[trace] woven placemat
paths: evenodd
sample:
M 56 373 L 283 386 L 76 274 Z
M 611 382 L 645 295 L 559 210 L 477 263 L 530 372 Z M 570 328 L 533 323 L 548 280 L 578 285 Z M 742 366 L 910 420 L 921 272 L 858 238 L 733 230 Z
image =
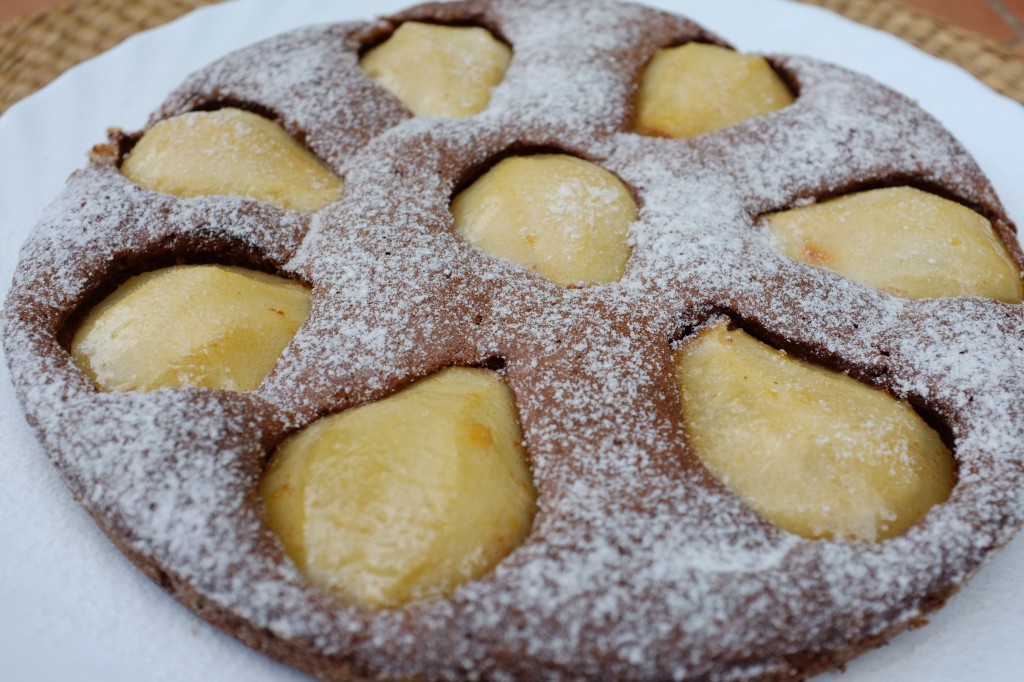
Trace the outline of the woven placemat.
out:
M 1024 57 L 1012 54 L 990 39 L 967 30 L 952 26 L 926 12 L 885 0 L 799 0 L 806 3 L 825 7 L 860 23 L 887 31 L 938 57 L 957 64 L 994 89 L 1024 104 Z
M 211 4 L 217 0 L 74 0 L 0 24 L 0 113 L 18 100 L 35 92 L 69 68 L 114 46 L 135 33 L 161 25 L 203 5 Z
M 0 24 L 0 113 L 18 100 L 36 91 L 71 66 L 108 49 L 134 33 L 163 24 L 191 10 L 217 0 L 78 0 Z M 826 7 L 857 21 L 892 33 L 936 56 L 958 64 L 998 91 L 1024 103 L 1024 58 L 1009 53 L 992 41 L 971 32 L 953 27 L 924 12 L 883 0 L 799 0 L 806 3 Z

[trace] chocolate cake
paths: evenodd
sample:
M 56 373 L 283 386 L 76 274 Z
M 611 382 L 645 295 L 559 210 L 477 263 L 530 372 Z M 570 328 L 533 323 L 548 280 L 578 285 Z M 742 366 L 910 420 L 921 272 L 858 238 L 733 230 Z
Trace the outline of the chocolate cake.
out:
M 119 169 L 141 134 L 115 133 L 69 181 L 25 244 L 3 317 L 3 340 L 14 383 L 28 419 L 76 498 L 131 561 L 195 613 L 259 650 L 323 679 L 564 679 L 797 680 L 835 666 L 923 621 L 1017 531 L 1024 519 L 1024 318 L 1020 306 L 970 297 L 907 300 L 779 255 L 757 223 L 765 214 L 867 188 L 912 185 L 957 201 L 987 218 L 1019 268 L 1024 263 L 1013 226 L 981 170 L 948 131 L 910 100 L 857 73 L 802 57 L 772 55 L 769 62 L 797 97 L 788 107 L 691 139 L 663 139 L 633 132 L 637 78 L 658 48 L 693 42 L 728 44 L 689 20 L 632 4 L 565 0 L 470 0 L 418 6 L 389 19 L 306 28 L 240 50 L 194 74 L 168 97 L 149 125 L 185 112 L 237 107 L 273 119 L 345 181 L 340 198 L 319 211 L 291 211 L 237 195 L 182 198 L 140 188 Z M 276 445 L 322 416 L 370 403 L 451 365 L 499 368 L 515 396 L 538 504 L 528 538 L 489 573 L 444 596 L 381 611 L 345 604 L 309 584 L 268 528 L 256 488 Z M 676 347 L 722 318 L 792 355 L 841 372 L 910 402 L 945 438 L 955 455 L 957 478 L 950 497 L 897 537 L 875 543 L 798 537 L 766 521 L 707 471 L 688 443 L 672 367 Z M 312 312 L 259 389 L 249 392 L 187 388 L 100 392 L 71 360 L 69 341 L 84 313 L 128 276 L 173 263 L 222 263 L 274 272 L 312 286 Z M 625 275 L 611 284 L 566 288 L 469 245 L 455 233 L 449 203 L 460 190 L 508 155 L 553 151 L 592 161 L 622 179 L 640 207 Z M 409 21 L 483 27 L 512 47 L 512 62 L 484 112 L 465 118 L 416 117 L 359 67 L 359 56 Z

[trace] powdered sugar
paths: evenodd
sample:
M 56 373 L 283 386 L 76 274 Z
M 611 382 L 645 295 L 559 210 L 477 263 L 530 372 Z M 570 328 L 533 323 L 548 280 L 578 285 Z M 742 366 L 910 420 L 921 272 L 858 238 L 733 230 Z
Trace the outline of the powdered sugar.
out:
M 632 77 L 648 52 L 631 50 L 645 21 L 657 22 L 664 40 L 689 28 L 622 5 L 508 2 L 490 9 L 515 52 L 512 68 L 485 115 L 463 121 L 412 120 L 356 70 L 352 27 L 309 30 L 238 55 L 198 76 L 169 101 L 167 113 L 219 97 L 258 104 L 277 114 L 347 180 L 342 200 L 310 218 L 238 199 L 177 200 L 140 191 L 103 164 L 83 171 L 45 217 L 28 247 L 9 303 L 4 337 L 20 394 L 67 477 L 125 546 L 165 570 L 215 618 L 232 613 L 310 656 L 338 654 L 385 674 L 525 676 L 750 678 L 786 670 L 790 656 L 839 650 L 915 620 L 931 595 L 941 597 L 1021 523 L 1021 315 L 1015 307 L 968 299 L 909 303 L 779 257 L 752 226 L 758 214 L 883 177 L 922 177 L 971 204 L 999 211 L 971 160 L 926 116 L 859 77 L 799 59 L 777 60 L 800 86 L 800 100 L 788 110 L 689 142 L 649 139 L 625 132 Z M 342 608 L 306 588 L 266 534 L 250 496 L 263 456 L 283 434 L 318 415 L 376 398 L 445 364 L 479 362 L 501 355 L 517 399 L 541 500 L 533 536 L 491 575 L 445 599 L 378 615 Z M 685 324 L 705 322 L 713 312 L 727 312 L 783 346 L 837 364 L 934 410 L 954 431 L 961 477 L 952 499 L 903 537 L 875 546 L 807 542 L 771 528 L 705 474 L 685 448 L 671 376 L 671 340 Z M 314 284 L 315 312 L 262 389 L 251 395 L 176 390 L 143 395 L 98 395 L 79 378 L 54 340 L 65 315 L 128 254 L 151 254 L 183 234 L 210 250 L 237 243 Z M 616 285 L 567 291 L 464 245 L 451 234 L 446 202 L 468 169 L 515 145 L 562 146 L 597 160 L 632 187 L 642 204 L 628 276 Z

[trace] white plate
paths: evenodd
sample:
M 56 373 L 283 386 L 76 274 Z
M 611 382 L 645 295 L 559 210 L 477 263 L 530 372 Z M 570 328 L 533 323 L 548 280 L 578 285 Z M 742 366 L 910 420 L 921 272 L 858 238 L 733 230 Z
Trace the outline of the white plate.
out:
M 0 431 L 8 442 L 0 461 L 0 662 L 4 679 L 119 682 L 203 680 L 259 682 L 306 679 L 255 653 L 191 615 L 136 571 L 111 545 L 73 501 L 24 422 L 4 365 L 0 370 Z M 364 18 L 398 9 L 414 0 L 305 1 L 241 0 L 205 8 L 169 25 L 134 37 L 111 51 L 72 70 L 40 92 L 12 107 L 0 120 L 0 232 L 6 247 L 0 255 L 0 281 L 6 294 L 17 258 L 16 249 L 72 170 L 84 164 L 87 149 L 104 139 L 107 126 L 138 129 L 171 88 L 191 71 L 233 49 L 278 32 L 309 23 Z M 989 174 L 1013 218 L 1024 225 L 1024 191 L 1018 179 L 1024 151 L 1024 107 L 991 91 L 958 68 L 930 57 L 887 34 L 868 29 L 817 8 L 779 0 L 658 0 L 649 3 L 690 16 L 745 50 L 805 54 L 863 71 L 915 98 L 958 136 Z M 901 635 L 889 645 L 855 660 L 844 674 L 830 673 L 818 679 L 830 681 L 910 680 L 992 682 L 1015 679 L 1024 668 L 1024 538 L 1018 537 L 923 629 Z

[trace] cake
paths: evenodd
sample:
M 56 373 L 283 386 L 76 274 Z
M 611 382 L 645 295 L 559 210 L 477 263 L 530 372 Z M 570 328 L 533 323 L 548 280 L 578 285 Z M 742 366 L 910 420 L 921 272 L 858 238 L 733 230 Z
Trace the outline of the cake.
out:
M 249 47 L 197 73 L 171 94 L 141 134 L 115 133 L 72 178 L 27 242 L 5 310 L 3 336 L 11 373 L 27 416 L 76 497 L 128 557 L 191 610 L 261 651 L 325 679 L 670 679 L 793 680 L 834 666 L 916 624 L 946 600 L 1021 524 L 1021 363 L 1020 254 L 1011 222 L 976 164 L 946 130 L 908 100 L 857 74 L 805 58 L 773 55 L 767 63 L 794 99 L 696 136 L 642 125 L 638 95 L 646 68 L 662 47 L 728 44 L 686 19 L 625 3 L 475 1 L 414 7 L 388 20 L 308 28 Z M 527 470 L 526 526 L 472 577 L 370 604 L 315 584 L 269 511 L 268 463 L 322 420 L 378 406 L 447 375 L 453 366 L 511 392 Z M 751 368 L 808 366 L 852 382 L 909 417 L 937 488 L 906 519 L 881 504 L 882 516 L 834 526 L 832 518 L 782 520 L 733 474 L 710 462 L 689 394 L 699 382 L 689 361 L 707 351 L 749 348 Z M 251 386 L 229 371 L 204 384 L 191 364 L 174 378 L 186 386 L 105 385 L 84 333 L 94 312 L 183 271 L 213 278 L 182 287 L 190 302 L 239 269 L 295 294 L 292 306 L 263 306 L 235 344 L 270 336 L 260 325 L 285 319 L 295 338 L 269 345 L 270 369 Z M 1012 273 L 992 289 L 921 295 L 835 264 L 846 243 L 807 245 L 793 226 L 808 209 L 852 210 L 841 201 L 911 202 L 918 212 L 968 210 L 990 226 L 994 259 Z M 507 160 L 537 160 L 572 159 L 565 173 L 607 178 L 598 202 L 623 206 L 609 242 L 610 270 L 550 271 L 494 246 L 462 223 L 460 203 Z M 133 168 L 144 143 L 159 142 L 158 124 L 223 111 L 223 133 L 275 146 L 272 121 L 307 155 L 283 151 L 318 190 L 301 198 L 214 185 L 195 191 L 153 183 Z M 482 27 L 511 51 L 506 70 L 470 114 L 422 114 L 374 78 L 366 60 L 402 26 Z M 874 194 L 905 186 L 955 205 L 916 204 L 917 195 Z M 141 306 L 156 316 L 160 293 Z

